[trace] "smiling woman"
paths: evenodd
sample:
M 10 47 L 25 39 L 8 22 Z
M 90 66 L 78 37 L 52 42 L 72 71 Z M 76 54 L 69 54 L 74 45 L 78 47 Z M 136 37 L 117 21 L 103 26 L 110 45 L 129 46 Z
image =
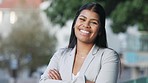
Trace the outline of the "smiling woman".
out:
M 42 83 L 116 83 L 118 78 L 118 75 L 120 67 L 120 60 L 118 55 L 114 50 L 110 49 L 107 47 L 107 43 L 105 27 L 105 12 L 102 6 L 97 3 L 94 2 L 83 5 L 77 12 L 71 28 L 71 34 L 69 43 L 68 47 L 64 48 L 61 49 L 56 52 L 51 59 L 47 68 L 41 78 L 39 82 Z
M 92 43 L 92 45 L 95 39 L 98 34 L 99 26 L 100 28 L 98 21 L 99 23 L 99 17 L 96 13 L 91 10 L 83 10 L 78 17 L 78 20 L 77 18 L 76 23 L 74 27 L 75 29 L 75 34 L 77 38 L 77 42 Z

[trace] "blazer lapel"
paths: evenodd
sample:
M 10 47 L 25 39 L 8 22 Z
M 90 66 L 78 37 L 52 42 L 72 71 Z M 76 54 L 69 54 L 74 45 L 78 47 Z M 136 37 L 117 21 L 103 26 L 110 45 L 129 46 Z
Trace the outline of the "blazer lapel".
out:
M 67 62 L 65 68 L 67 73 L 66 74 L 67 79 L 70 79 L 71 81 L 72 77 L 72 71 L 74 60 L 76 47 L 75 46 L 73 50 L 72 48 L 72 52 L 71 50 L 70 55 L 68 55 Z
M 90 51 L 83 64 L 80 70 L 80 74 L 83 74 L 83 76 L 86 71 L 89 65 L 95 57 L 96 53 L 100 50 L 99 49 L 95 44 Z
M 66 79 L 70 79 L 71 81 L 72 77 L 72 71 L 74 63 L 75 54 L 76 50 L 76 45 L 73 50 L 72 48 L 72 51 L 71 51 L 69 56 L 68 56 L 65 66 L 66 64 L 65 69 L 66 75 Z M 91 62 L 95 57 L 95 56 L 99 49 L 95 44 L 90 51 L 83 64 L 80 70 L 80 75 L 84 75 L 84 74 L 86 71 L 88 67 Z

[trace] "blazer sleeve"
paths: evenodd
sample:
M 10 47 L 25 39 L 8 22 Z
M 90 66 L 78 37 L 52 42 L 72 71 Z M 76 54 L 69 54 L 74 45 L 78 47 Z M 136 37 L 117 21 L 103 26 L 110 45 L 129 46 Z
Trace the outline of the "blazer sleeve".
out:
M 64 52 L 65 49 L 64 48 L 59 50 L 53 55 L 53 56 L 50 60 L 50 61 L 46 69 L 43 74 L 42 76 L 41 74 L 41 77 L 39 81 L 39 83 L 85 83 L 85 76 L 80 76 L 76 79 L 72 80 L 54 80 L 50 78 L 49 79 L 48 72 L 50 69 L 54 69 L 58 70 L 59 68 L 59 64 L 61 57 L 61 56 Z
M 45 71 L 44 71 L 43 75 L 41 75 L 40 81 L 44 80 L 45 81 L 47 79 L 49 79 L 48 73 L 50 69 L 57 69 L 58 71 L 58 61 L 60 58 L 60 56 L 59 56 L 62 52 L 62 50 L 59 50 L 56 52 L 55 53 L 50 60 L 50 61 Z
M 49 79 L 41 79 L 40 78 L 39 83 L 85 83 L 85 76 L 79 76 L 79 77 L 73 80 L 65 81 L 67 80 L 54 80 L 47 78 Z
M 120 67 L 120 62 L 119 55 L 114 51 L 110 49 L 106 49 L 104 52 L 103 56 L 102 57 L 101 65 L 101 69 L 98 75 L 95 83 L 117 83 L 118 76 L 119 74 L 118 75 Z

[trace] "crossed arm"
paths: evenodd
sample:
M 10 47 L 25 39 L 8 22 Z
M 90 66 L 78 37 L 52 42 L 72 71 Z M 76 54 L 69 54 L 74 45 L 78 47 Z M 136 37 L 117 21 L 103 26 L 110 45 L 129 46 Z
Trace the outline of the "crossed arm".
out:
M 51 70 L 49 70 L 48 74 L 49 78 L 53 79 L 54 80 L 62 80 L 59 72 L 55 69 Z M 87 80 L 85 80 L 85 83 L 94 83 L 94 82 Z
M 42 75 L 40 80 L 39 83 L 95 83 L 88 80 L 86 80 L 85 76 L 79 76 L 75 79 L 71 80 L 62 80 L 62 78 L 58 70 L 59 61 L 61 57 L 59 55 L 63 54 L 62 53 L 62 51 L 59 51 L 55 53 L 51 59 L 50 62 L 43 75 Z
M 80 76 L 77 80 L 65 81 L 63 81 L 61 77 L 59 72 L 55 69 L 51 70 L 49 70 L 48 74 L 48 78 L 46 79 L 42 79 L 38 82 L 41 83 L 94 83 L 94 82 L 87 80 L 85 80 L 85 78 Z

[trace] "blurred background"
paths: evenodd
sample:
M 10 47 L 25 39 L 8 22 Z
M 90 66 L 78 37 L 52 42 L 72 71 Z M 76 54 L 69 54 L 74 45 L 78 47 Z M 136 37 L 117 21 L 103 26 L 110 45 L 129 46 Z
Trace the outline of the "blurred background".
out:
M 71 25 L 76 12 L 82 4 L 89 2 L 96 1 L 100 3 L 105 9 L 106 13 L 106 25 L 108 45 L 111 49 L 112 48 L 118 52 L 121 58 L 121 74 L 119 78 L 118 83 L 148 83 L 148 0 L 0 0 L 0 83 L 38 83 L 40 76 L 44 71 L 47 66 L 50 59 L 55 51 L 60 48 L 67 46 L 69 38 Z

